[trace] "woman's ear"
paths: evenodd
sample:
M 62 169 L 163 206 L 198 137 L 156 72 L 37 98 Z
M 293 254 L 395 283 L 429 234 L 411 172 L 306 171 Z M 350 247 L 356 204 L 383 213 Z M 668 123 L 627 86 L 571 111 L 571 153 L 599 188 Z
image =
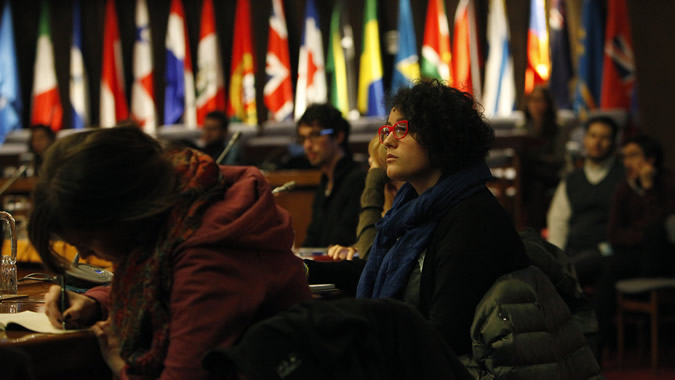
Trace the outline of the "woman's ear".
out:
M 345 133 L 343 131 L 339 131 L 334 134 L 334 138 L 338 144 L 339 145 L 341 145 L 343 142 L 345 137 Z

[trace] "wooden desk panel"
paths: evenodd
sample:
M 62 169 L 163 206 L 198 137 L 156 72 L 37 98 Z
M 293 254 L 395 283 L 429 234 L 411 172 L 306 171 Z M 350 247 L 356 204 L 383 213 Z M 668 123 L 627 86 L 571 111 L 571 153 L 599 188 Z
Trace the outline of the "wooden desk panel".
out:
M 307 229 L 311 220 L 312 208 L 312 204 L 315 192 L 320 182 L 321 172 L 314 170 L 290 170 L 284 171 L 267 172 L 265 175 L 272 187 L 280 186 L 290 181 L 296 181 L 296 189 L 283 193 L 277 193 L 276 198 L 277 204 L 285 209 L 290 213 L 295 234 L 295 247 L 300 247 L 305 238 Z

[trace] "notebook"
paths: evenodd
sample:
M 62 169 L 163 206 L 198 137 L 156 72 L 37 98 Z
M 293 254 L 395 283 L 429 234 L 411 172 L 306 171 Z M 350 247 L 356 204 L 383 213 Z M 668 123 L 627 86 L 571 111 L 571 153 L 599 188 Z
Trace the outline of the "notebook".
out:
M 18 327 L 19 329 L 23 328 L 32 331 L 42 333 L 61 334 L 73 332 L 82 330 L 63 330 L 60 328 L 55 327 L 50 323 L 45 313 L 38 313 L 31 311 L 24 311 L 19 313 L 0 313 L 0 330 L 12 330 Z

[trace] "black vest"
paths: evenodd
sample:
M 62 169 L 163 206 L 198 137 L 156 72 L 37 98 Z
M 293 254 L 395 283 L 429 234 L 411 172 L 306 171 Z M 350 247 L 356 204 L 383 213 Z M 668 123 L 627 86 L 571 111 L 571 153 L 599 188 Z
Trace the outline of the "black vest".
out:
M 569 253 L 574 253 L 583 250 L 597 248 L 597 244 L 607 240 L 609 213 L 611 205 L 611 201 L 617 185 L 624 177 L 624 169 L 617 159 L 606 175 L 598 184 L 591 184 L 586 177 L 583 168 L 577 169 L 566 178 L 566 192 L 570 203 L 571 213 L 566 248 Z

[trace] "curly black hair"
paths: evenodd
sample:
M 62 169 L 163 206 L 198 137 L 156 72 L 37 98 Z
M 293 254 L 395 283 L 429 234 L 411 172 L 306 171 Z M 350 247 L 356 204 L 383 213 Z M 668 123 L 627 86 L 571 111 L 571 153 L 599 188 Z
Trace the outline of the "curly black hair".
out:
M 410 132 L 418 143 L 427 150 L 430 163 L 432 167 L 440 168 L 443 173 L 449 174 L 469 166 L 477 162 L 484 161 L 495 137 L 493 130 L 485 120 L 471 94 L 456 89 L 448 86 L 442 82 L 434 79 L 418 81 L 410 88 L 403 87 L 391 98 L 391 109 L 395 108 L 407 118 Z

